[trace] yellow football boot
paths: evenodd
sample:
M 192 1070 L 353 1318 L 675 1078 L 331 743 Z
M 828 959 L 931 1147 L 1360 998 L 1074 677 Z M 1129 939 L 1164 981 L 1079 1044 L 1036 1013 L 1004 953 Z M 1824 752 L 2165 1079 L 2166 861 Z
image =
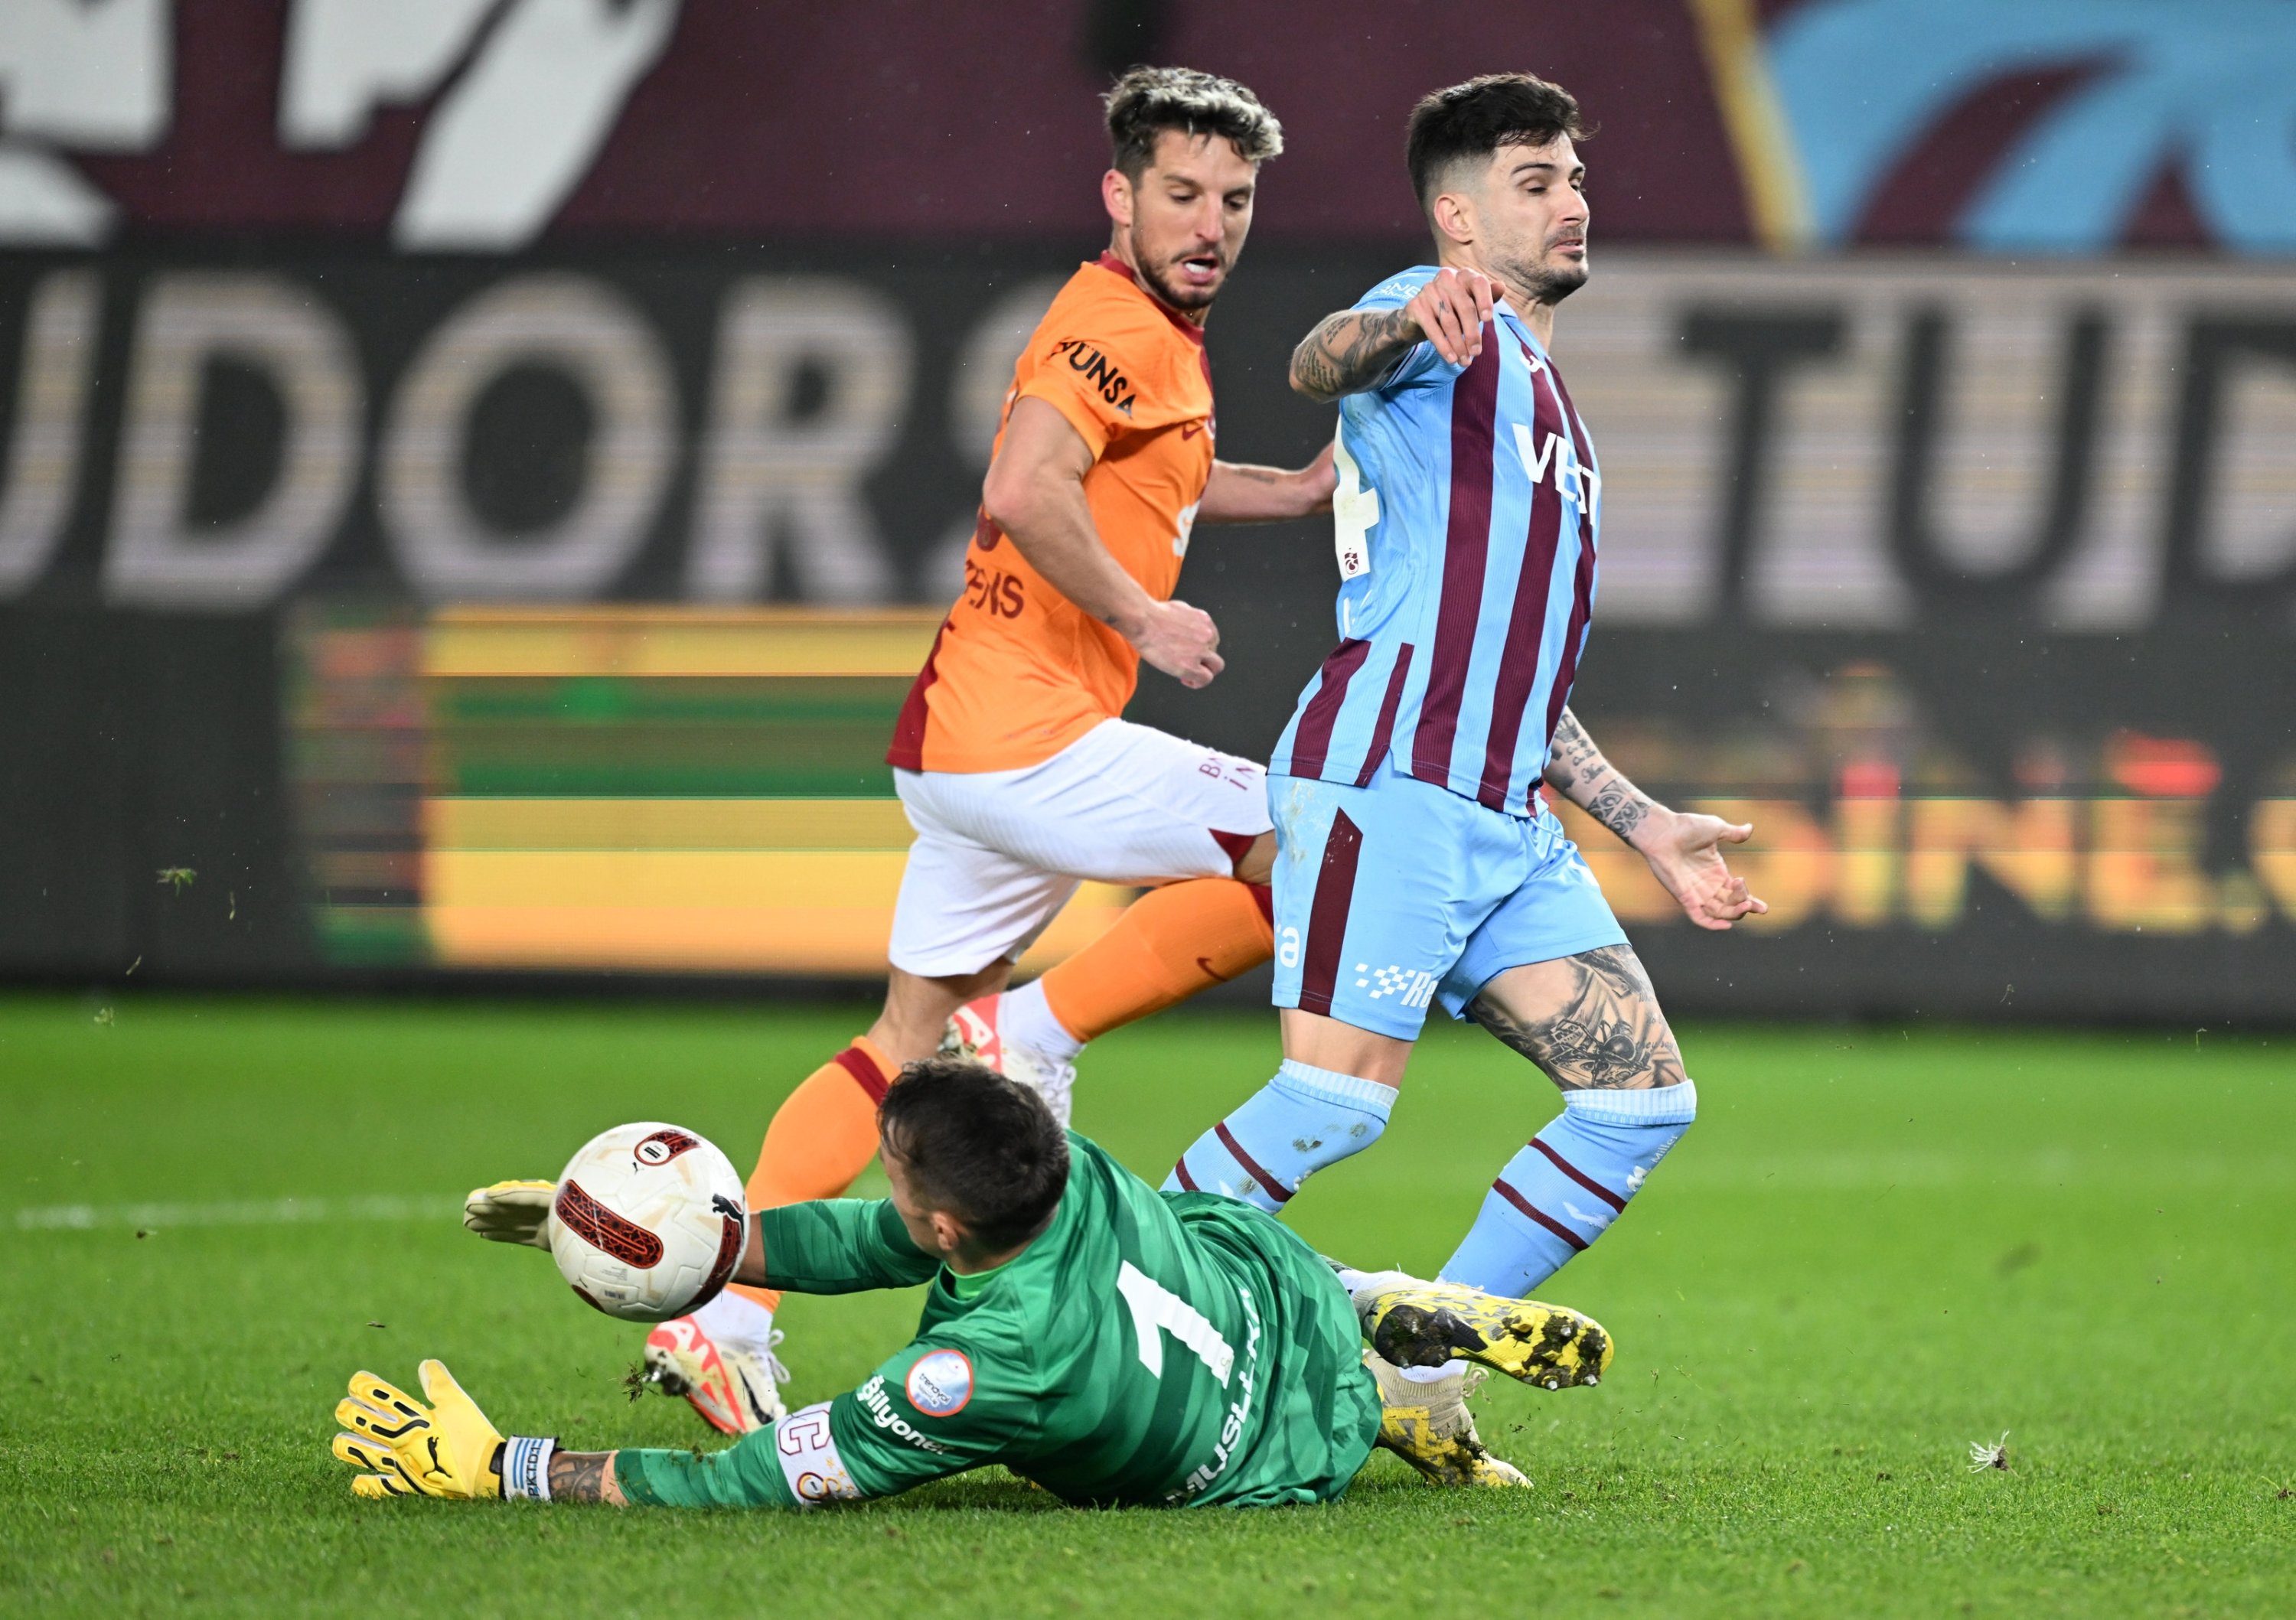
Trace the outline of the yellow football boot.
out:
M 1610 1336 L 1597 1321 L 1567 1307 L 1491 1295 L 1463 1285 L 1399 1279 L 1391 1273 L 1356 1291 L 1353 1297 L 1365 1338 L 1382 1357 L 1398 1366 L 1433 1367 L 1460 1357 L 1543 1389 L 1595 1386 L 1610 1364 L 1614 1351 Z
M 1491 1454 L 1478 1437 L 1465 1398 L 1487 1375 L 1480 1369 L 1466 1368 L 1431 1382 L 1406 1379 L 1398 1369 L 1367 1349 L 1363 1362 L 1377 1381 L 1382 1403 L 1382 1428 L 1376 1444 L 1399 1455 L 1432 1484 L 1447 1486 L 1529 1488 L 1532 1483 L 1512 1464 Z

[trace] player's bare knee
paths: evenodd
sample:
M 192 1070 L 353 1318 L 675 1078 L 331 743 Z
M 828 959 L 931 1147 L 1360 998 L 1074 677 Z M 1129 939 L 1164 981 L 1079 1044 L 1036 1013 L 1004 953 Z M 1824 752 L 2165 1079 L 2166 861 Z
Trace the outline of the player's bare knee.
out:
M 1274 832 L 1261 833 L 1233 864 L 1234 877 L 1245 883 L 1265 885 L 1271 881 L 1276 853 L 1276 841 Z

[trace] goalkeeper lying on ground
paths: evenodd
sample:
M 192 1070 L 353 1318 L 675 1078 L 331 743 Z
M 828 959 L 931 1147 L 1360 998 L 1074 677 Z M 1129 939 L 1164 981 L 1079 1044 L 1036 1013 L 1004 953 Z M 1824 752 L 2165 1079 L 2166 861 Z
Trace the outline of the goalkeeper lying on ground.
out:
M 795 1412 L 714 1454 L 657 1448 L 572 1453 L 548 1438 L 503 1437 L 437 1361 L 422 1365 L 426 1404 L 363 1370 L 337 1410 L 336 1456 L 362 1471 L 352 1485 L 362 1495 L 501 1496 L 683 1506 L 790 1506 L 883 1496 L 993 1461 L 1076 1504 L 1259 1504 L 1336 1500 L 1377 1444 L 1396 1451 L 1437 1483 L 1504 1485 L 1527 1482 L 1479 1443 L 1465 1407 L 1463 1372 L 1422 1383 L 1404 1373 L 1464 1356 L 1545 1387 L 1595 1384 L 1611 1358 L 1608 1337 L 1577 1313 L 1386 1273 L 1336 1272 L 1284 1226 L 1247 1204 L 1210 1193 L 1157 1193 L 1085 1137 L 1062 1133 L 1037 1095 L 966 1060 L 936 1060 L 912 1067 L 882 1102 L 881 1148 L 892 1199 L 808 1202 L 758 1212 L 739 1280 L 812 1294 L 932 1283 L 916 1338 L 857 1389 Z M 521 1202 L 510 1183 L 473 1195 L 472 1223 L 493 1236 L 535 1240 L 547 1193 Z

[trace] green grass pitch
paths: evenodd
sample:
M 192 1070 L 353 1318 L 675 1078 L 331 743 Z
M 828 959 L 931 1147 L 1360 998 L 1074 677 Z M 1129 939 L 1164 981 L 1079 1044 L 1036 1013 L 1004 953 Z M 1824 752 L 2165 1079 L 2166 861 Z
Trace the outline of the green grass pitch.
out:
M 2259 1615 L 2296 1613 L 2296 1095 L 2287 1040 L 2213 1035 L 1715 1026 L 1684 1032 L 1702 1119 L 1614 1231 L 1546 1290 L 1603 1319 L 1620 1346 L 1611 1377 L 1593 1392 L 1492 1387 L 1478 1402 L 1484 1436 L 1536 1479 L 1528 1493 L 1438 1493 L 1381 1455 L 1341 1506 L 1256 1512 L 1073 1512 L 993 1471 L 885 1503 L 800 1517 L 355 1501 L 326 1449 L 332 1405 L 358 1366 L 407 1382 L 424 1354 L 446 1358 L 500 1425 L 590 1445 L 709 1443 L 683 1403 L 622 1395 L 639 1335 L 580 1307 L 541 1256 L 470 1240 L 454 1218 L 461 1191 L 496 1176 L 550 1174 L 593 1131 L 631 1117 L 670 1117 L 711 1134 L 744 1166 L 777 1097 L 862 1024 L 863 1008 L 295 1002 L 149 997 L 0 1000 L 0 1613 L 26 1616 L 256 1613 L 789 1615 Z M 1385 1141 L 1307 1190 L 1290 1217 L 1307 1238 L 1359 1264 L 1439 1264 L 1498 1166 L 1555 1107 L 1544 1081 L 1477 1032 L 1433 1027 Z M 1154 1180 L 1196 1131 L 1263 1081 L 1276 1056 L 1267 1015 L 1166 1015 L 1088 1054 L 1078 1123 Z M 912 1297 L 792 1301 L 783 1314 L 799 1402 L 846 1388 L 908 1333 Z M 340 1223 L 197 1223 L 287 1197 L 384 1200 Z M 1967 1447 L 2007 1430 L 2010 1469 L 1972 1473 Z

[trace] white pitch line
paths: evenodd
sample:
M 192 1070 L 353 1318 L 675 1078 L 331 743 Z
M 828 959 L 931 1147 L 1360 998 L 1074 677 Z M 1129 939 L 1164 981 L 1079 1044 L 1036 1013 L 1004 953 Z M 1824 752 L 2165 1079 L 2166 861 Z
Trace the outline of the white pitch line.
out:
M 449 1219 L 460 1207 L 453 1200 L 433 1197 L 371 1196 L 343 1199 L 302 1198 L 199 1203 L 151 1203 L 102 1206 L 79 1204 L 20 1208 L 14 1213 L 13 1224 L 19 1231 L 73 1230 L 125 1227 L 155 1230 L 195 1226 L 230 1226 L 354 1222 L 403 1222 Z

